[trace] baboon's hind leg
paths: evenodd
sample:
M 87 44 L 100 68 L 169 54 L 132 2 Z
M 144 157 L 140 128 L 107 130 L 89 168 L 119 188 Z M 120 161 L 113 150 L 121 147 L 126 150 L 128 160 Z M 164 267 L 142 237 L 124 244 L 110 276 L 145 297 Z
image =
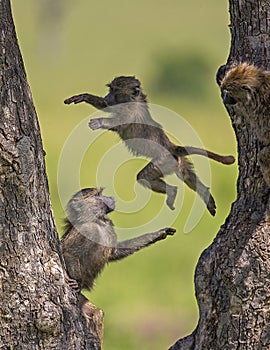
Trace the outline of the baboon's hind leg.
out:
M 144 186 L 151 189 L 156 192 L 161 193 L 167 194 L 167 198 L 166 202 L 170 209 L 173 210 L 175 209 L 174 204 L 175 199 L 177 192 L 177 187 L 166 184 L 166 182 L 165 181 L 161 179 L 164 175 L 158 166 L 157 166 L 153 163 L 151 162 L 145 166 L 137 175 L 137 181 Z
M 195 173 L 192 169 L 192 165 L 187 159 L 183 157 L 179 157 L 178 164 L 178 168 L 176 172 L 176 175 L 188 186 L 193 190 L 198 193 L 205 203 L 210 213 L 214 216 L 216 212 L 216 207 L 214 199 L 211 194 L 208 187 L 205 186 L 199 179 Z

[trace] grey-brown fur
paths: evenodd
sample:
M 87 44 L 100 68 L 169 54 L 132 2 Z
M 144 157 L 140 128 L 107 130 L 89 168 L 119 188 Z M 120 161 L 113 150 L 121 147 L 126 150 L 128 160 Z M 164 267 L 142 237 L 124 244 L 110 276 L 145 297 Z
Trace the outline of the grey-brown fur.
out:
M 101 128 L 117 132 L 126 145 L 133 154 L 144 156 L 153 160 L 146 167 L 139 172 L 137 179 L 140 183 L 156 192 L 167 194 L 167 205 L 174 210 L 174 203 L 177 191 L 177 187 L 166 184 L 162 178 L 166 175 L 174 173 L 192 189 L 200 195 L 206 204 L 208 209 L 212 215 L 215 215 L 216 207 L 214 200 L 209 190 L 199 179 L 193 170 L 192 164 L 186 157 L 187 155 L 196 154 L 202 155 L 208 157 L 224 164 L 231 164 L 235 161 L 233 156 L 221 156 L 212 152 L 198 148 L 192 147 L 183 147 L 173 144 L 169 139 L 162 128 L 162 126 L 153 120 L 148 109 L 146 96 L 142 91 L 140 81 L 132 76 L 122 76 L 114 79 L 111 83 L 107 85 L 110 89 L 109 94 L 103 98 L 89 94 L 82 94 L 74 96 L 65 100 L 65 104 L 85 102 L 89 103 L 99 109 L 107 107 L 104 111 L 112 113 L 110 118 L 98 118 L 90 120 L 89 127 L 94 130 Z
M 224 103 L 239 109 L 250 124 L 253 129 L 256 136 L 260 142 L 259 163 L 266 182 L 270 187 L 270 72 L 247 63 L 243 63 L 234 67 L 233 67 L 227 72 L 220 85 Z
M 68 274 L 71 279 L 76 280 L 80 289 L 85 288 L 89 290 L 93 287 L 94 280 L 108 262 L 119 260 L 128 256 L 139 250 L 167 237 L 167 235 L 173 235 L 175 230 L 171 228 L 165 228 L 156 232 L 150 233 L 128 240 L 119 243 L 112 222 L 106 214 L 114 210 L 114 198 L 102 195 L 102 190 L 94 188 L 86 188 L 75 194 L 68 203 L 67 210 L 68 218 L 67 216 L 65 232 L 61 241 L 63 254 Z

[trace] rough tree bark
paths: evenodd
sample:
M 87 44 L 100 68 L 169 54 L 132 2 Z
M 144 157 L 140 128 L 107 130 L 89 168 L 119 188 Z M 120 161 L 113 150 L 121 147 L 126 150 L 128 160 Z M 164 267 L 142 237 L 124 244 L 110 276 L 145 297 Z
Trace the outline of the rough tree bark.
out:
M 100 341 L 97 334 L 90 334 L 77 306 L 77 299 L 65 281 L 59 242 L 52 213 L 45 170 L 44 157 L 38 122 L 26 76 L 22 59 L 18 45 L 10 8 L 9 0 L 0 0 L 0 159 L 0 309 L 0 349 L 100 349 Z
M 238 150 L 239 176 L 237 184 L 238 195 L 229 216 L 217 235 L 212 245 L 204 251 L 199 260 L 195 274 L 195 281 L 196 293 L 200 314 L 198 325 L 194 332 L 171 347 L 170 350 L 189 349 L 203 349 L 207 350 L 216 349 L 270 349 L 270 225 L 265 218 L 269 200 L 269 189 L 264 181 L 257 161 L 258 145 L 254 134 L 241 111 L 236 115 L 230 110 L 230 115 L 238 143 Z M 270 69 L 270 0 L 230 0 L 231 32 L 231 49 L 227 64 L 247 62 Z

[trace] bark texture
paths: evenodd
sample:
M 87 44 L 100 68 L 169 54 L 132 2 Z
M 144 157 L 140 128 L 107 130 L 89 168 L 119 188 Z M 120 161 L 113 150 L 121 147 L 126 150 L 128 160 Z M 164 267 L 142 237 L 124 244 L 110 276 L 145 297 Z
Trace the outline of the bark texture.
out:
M 0 0 L 0 140 L 0 297 L 0 349 L 100 349 L 100 341 L 98 337 L 87 331 L 85 322 L 77 306 L 77 298 L 66 284 L 60 250 L 59 242 L 52 213 L 44 162 L 44 155 L 37 118 L 26 76 L 22 59 L 18 45 L 10 8 L 9 0 Z
M 196 295 L 199 307 L 200 315 L 197 327 L 193 333 L 172 346 L 169 350 L 201 350 L 270 349 L 270 242 L 269 238 L 270 226 L 268 219 L 269 199 L 270 191 L 263 178 L 258 162 L 258 154 L 259 146 L 255 136 L 242 111 L 238 110 L 228 109 L 235 132 L 238 144 L 238 153 L 239 175 L 237 185 L 238 196 L 236 201 L 232 206 L 231 213 L 217 235 L 212 245 L 203 252 L 199 260 L 195 274 Z M 231 49 L 228 60 L 227 65 L 247 62 L 270 69 L 270 0 L 230 0 L 231 30 Z

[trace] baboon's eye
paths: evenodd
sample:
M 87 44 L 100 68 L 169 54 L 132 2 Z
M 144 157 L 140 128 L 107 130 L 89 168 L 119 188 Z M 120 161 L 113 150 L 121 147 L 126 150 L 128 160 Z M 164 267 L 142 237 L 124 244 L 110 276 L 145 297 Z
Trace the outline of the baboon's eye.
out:
M 136 86 L 133 91 L 132 95 L 135 97 L 137 97 L 140 93 L 141 89 L 140 91 L 140 86 Z
M 245 84 L 244 83 L 241 87 L 242 89 L 246 91 L 251 92 L 251 90 L 250 86 L 249 86 Z

